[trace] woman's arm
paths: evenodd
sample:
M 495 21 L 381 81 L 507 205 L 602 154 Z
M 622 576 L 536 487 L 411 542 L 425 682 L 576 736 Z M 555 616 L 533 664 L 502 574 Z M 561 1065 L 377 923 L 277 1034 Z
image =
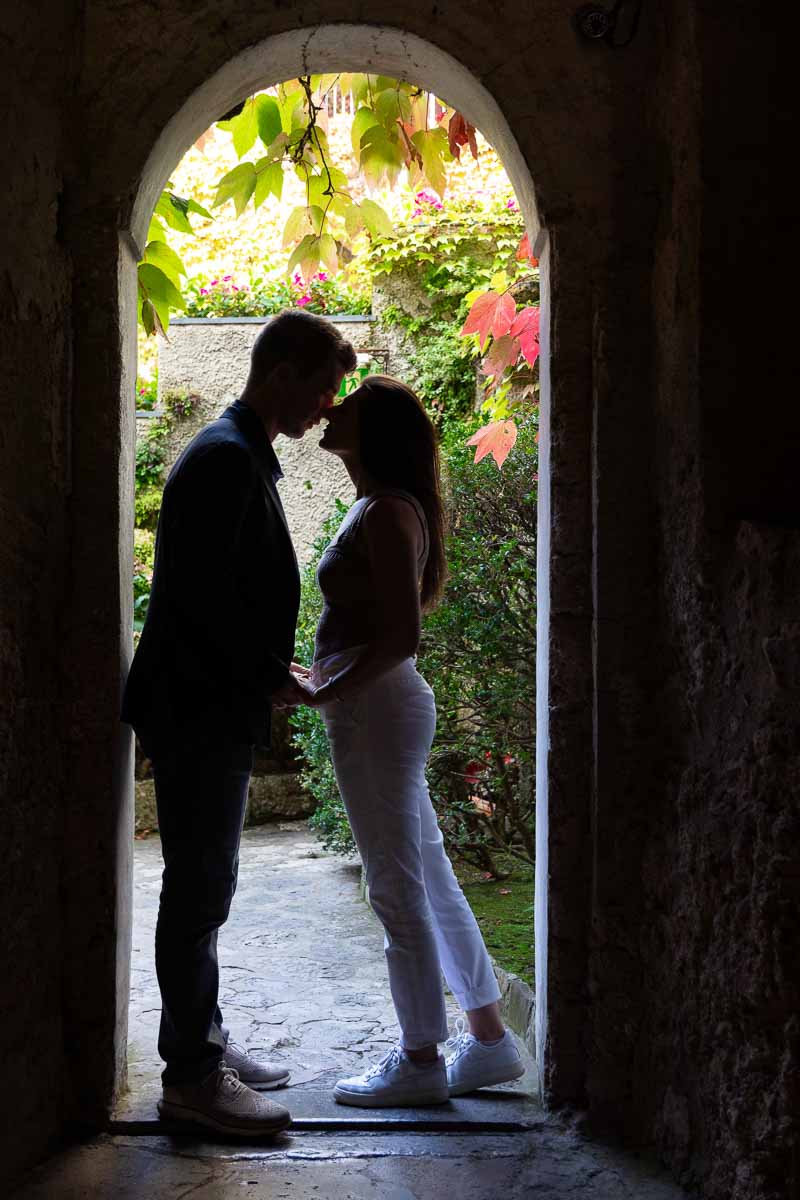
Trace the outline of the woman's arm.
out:
M 418 563 L 423 547 L 423 534 L 419 518 L 410 503 L 397 497 L 385 496 L 377 499 L 366 508 L 361 526 L 370 563 L 373 588 L 371 599 L 378 635 L 356 659 L 315 692 L 311 702 L 314 706 L 350 696 L 416 652 L 419 644 L 421 620 Z

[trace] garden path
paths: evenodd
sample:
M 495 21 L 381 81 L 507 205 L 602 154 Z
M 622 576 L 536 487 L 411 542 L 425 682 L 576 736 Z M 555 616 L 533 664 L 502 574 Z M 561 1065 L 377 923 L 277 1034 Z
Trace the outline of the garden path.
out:
M 324 852 L 304 821 L 245 829 L 242 838 L 238 886 L 228 921 L 219 933 L 220 1005 L 233 1037 L 255 1055 L 285 1063 L 291 1073 L 291 1086 L 274 1094 L 296 1117 L 364 1117 L 364 1110 L 345 1110 L 330 1099 L 330 1090 L 339 1077 L 359 1072 L 397 1042 L 397 1027 L 388 984 L 381 926 L 360 894 L 358 862 Z M 114 1115 L 119 1122 L 156 1120 L 162 1064 L 156 1051 L 160 1005 L 154 962 L 154 934 L 162 867 L 159 838 L 155 836 L 135 842 L 132 982 L 129 1018 L 129 1092 Z M 534 1089 L 533 1063 L 526 1057 L 530 1071 L 520 1081 L 425 1111 L 423 1115 L 436 1121 L 490 1118 L 515 1121 L 535 1108 L 530 1098 Z M 450 1030 L 460 1010 L 450 993 L 446 994 Z M 401 1110 L 392 1114 L 409 1120 L 413 1113 Z

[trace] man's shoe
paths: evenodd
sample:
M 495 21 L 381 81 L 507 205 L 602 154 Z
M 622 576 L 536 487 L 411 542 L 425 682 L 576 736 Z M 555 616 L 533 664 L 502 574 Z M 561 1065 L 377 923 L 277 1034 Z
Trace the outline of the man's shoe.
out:
M 441 1054 L 430 1064 L 416 1065 L 408 1057 L 399 1045 L 388 1052 L 379 1062 L 368 1069 L 364 1075 L 340 1080 L 334 1088 L 334 1099 L 340 1103 L 362 1107 L 391 1107 L 424 1105 L 447 1102 L 449 1095 L 445 1062 Z
M 241 1046 L 229 1039 L 223 1057 L 224 1065 L 235 1070 L 244 1084 L 254 1089 L 267 1090 L 283 1086 L 288 1083 L 291 1074 L 284 1067 L 257 1060 L 248 1054 Z
M 480 1088 L 514 1080 L 523 1075 L 525 1068 L 519 1051 L 510 1032 L 506 1030 L 502 1038 L 493 1045 L 485 1045 L 466 1030 L 463 1017 L 457 1019 L 455 1035 L 447 1041 L 445 1047 L 447 1076 L 450 1096 L 460 1095 Z
M 157 1103 L 161 1117 L 193 1122 L 220 1132 L 245 1136 L 277 1134 L 291 1125 L 291 1115 L 287 1109 L 260 1095 L 241 1082 L 235 1070 L 222 1064 L 199 1083 L 164 1085 L 163 1099 Z

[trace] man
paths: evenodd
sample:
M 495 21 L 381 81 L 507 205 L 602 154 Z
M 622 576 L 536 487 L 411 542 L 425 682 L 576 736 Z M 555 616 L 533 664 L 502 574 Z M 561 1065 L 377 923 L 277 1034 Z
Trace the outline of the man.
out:
M 282 474 L 271 443 L 279 433 L 297 439 L 317 423 L 357 361 L 352 347 L 329 322 L 292 310 L 272 319 L 255 340 L 248 379 L 241 397 L 194 438 L 175 463 L 165 487 L 156 540 L 155 569 L 147 617 L 125 690 L 122 718 L 133 726 L 153 764 L 164 868 L 156 935 L 156 968 L 163 1003 L 158 1046 L 165 1065 L 159 1113 L 235 1134 L 277 1133 L 291 1123 L 288 1110 L 255 1091 L 282 1086 L 290 1078 L 284 1068 L 256 1061 L 231 1041 L 218 1006 L 217 930 L 226 921 L 237 880 L 239 843 L 245 812 L 254 746 L 269 740 L 271 703 L 300 703 L 305 693 L 290 673 L 300 592 L 299 573 L 276 483 Z

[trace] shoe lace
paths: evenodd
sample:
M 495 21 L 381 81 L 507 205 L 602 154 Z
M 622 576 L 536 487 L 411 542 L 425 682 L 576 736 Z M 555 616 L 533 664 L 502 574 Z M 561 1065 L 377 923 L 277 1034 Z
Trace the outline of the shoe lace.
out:
M 470 1043 L 472 1036 L 466 1027 L 466 1023 L 464 1017 L 458 1017 L 455 1026 L 455 1033 L 445 1042 L 445 1057 L 448 1062 L 452 1061 L 460 1056 Z
M 402 1050 L 398 1045 L 389 1050 L 377 1063 L 372 1065 L 365 1073 L 363 1079 L 371 1079 L 386 1072 L 399 1063 L 402 1057 Z
M 244 1089 L 244 1085 L 240 1080 L 238 1071 L 234 1068 L 221 1064 L 218 1071 L 216 1086 L 216 1091 L 226 1091 L 234 1096 Z

